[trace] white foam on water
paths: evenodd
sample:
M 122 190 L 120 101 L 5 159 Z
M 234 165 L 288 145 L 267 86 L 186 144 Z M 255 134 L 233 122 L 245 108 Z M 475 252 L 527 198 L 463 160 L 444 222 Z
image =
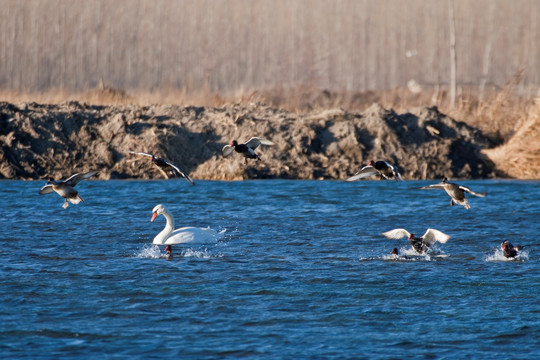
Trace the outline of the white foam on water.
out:
M 185 250 L 183 250 L 181 254 L 181 256 L 186 257 L 190 257 L 207 259 L 212 257 L 212 256 L 208 251 L 206 248 L 203 250 L 195 250 L 191 248 Z
M 173 246 L 173 252 L 172 257 L 161 251 L 158 245 L 150 244 L 145 244 L 142 249 L 138 251 L 134 254 L 136 258 L 152 259 L 156 259 L 163 258 L 167 259 L 182 258 L 198 258 L 203 259 L 216 258 L 223 257 L 223 254 L 219 253 L 217 254 L 213 254 L 206 249 L 208 248 L 200 249 L 189 248 L 185 249 L 181 249 L 180 246 Z
M 155 259 L 163 257 L 166 257 L 166 254 L 163 254 L 160 249 L 158 245 L 150 244 L 145 244 L 142 249 L 135 253 L 135 257 L 140 258 L 150 258 Z
M 405 261 L 409 262 L 416 261 L 430 261 L 430 259 L 428 256 L 415 254 L 414 256 L 410 256 L 402 254 L 398 255 L 390 254 L 384 254 L 380 259 L 387 261 L 401 261 L 405 262 Z
M 225 228 L 224 228 L 217 233 L 222 236 L 226 233 L 227 229 Z
M 382 256 L 383 260 L 408 261 L 431 261 L 435 258 L 448 258 L 449 256 L 437 248 L 432 248 L 425 254 L 419 254 L 411 247 L 403 247 L 399 249 L 399 255 L 390 254 L 386 254 Z
M 500 248 L 496 248 L 494 254 L 486 256 L 484 259 L 486 261 L 502 261 L 506 262 L 511 261 L 526 261 L 529 259 L 529 255 L 527 251 L 523 250 L 518 251 L 518 253 L 516 257 L 512 258 L 508 258 L 504 256 L 504 251 Z

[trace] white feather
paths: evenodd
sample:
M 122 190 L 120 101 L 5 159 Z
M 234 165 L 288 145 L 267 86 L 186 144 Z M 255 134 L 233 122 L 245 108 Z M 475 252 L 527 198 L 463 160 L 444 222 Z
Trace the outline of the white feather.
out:
M 266 139 L 257 137 L 251 137 L 245 144 L 245 145 L 252 149 L 256 149 L 259 145 L 274 145 L 274 143 Z
M 429 228 L 423 236 L 424 242 L 429 243 L 427 244 L 432 244 L 436 242 L 445 243 L 450 239 L 450 236 L 445 234 L 438 230 Z
M 410 233 L 406 230 L 402 228 L 397 228 L 399 229 L 395 229 L 382 233 L 382 235 L 388 238 L 393 239 L 399 239 L 405 237 L 409 237 L 410 235 Z
M 364 167 L 350 178 L 346 179 L 346 181 L 353 181 L 357 180 L 374 175 L 378 175 L 378 172 L 373 166 L 369 165 Z
M 225 145 L 222 149 L 222 154 L 225 158 L 226 157 L 230 155 L 231 155 L 234 149 L 234 147 L 230 145 Z

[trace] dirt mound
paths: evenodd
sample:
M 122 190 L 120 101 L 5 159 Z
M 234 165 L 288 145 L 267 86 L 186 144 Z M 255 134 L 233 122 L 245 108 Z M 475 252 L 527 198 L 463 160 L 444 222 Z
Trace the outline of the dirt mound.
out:
M 57 105 L 0 103 L 0 178 L 33 179 L 66 177 L 73 173 L 98 169 L 100 178 L 158 178 L 162 175 L 146 160 L 137 160 L 129 151 L 151 152 L 166 157 L 196 178 L 207 179 L 289 178 L 300 179 L 344 179 L 353 174 L 370 160 L 386 160 L 398 166 L 404 178 L 413 179 L 440 178 L 444 176 L 464 178 L 481 178 L 494 176 L 494 166 L 480 151 L 493 145 L 480 131 L 441 114 L 436 108 L 423 108 L 401 115 L 375 104 L 362 113 L 351 113 L 339 109 L 299 114 L 254 103 L 228 105 L 221 108 L 165 105 L 144 106 L 94 106 L 76 102 L 67 102 Z M 258 151 L 263 161 L 251 161 L 246 167 L 238 154 L 226 159 L 221 157 L 221 148 L 235 139 L 243 141 L 253 136 L 260 136 L 272 140 L 276 145 L 272 147 L 261 146 Z

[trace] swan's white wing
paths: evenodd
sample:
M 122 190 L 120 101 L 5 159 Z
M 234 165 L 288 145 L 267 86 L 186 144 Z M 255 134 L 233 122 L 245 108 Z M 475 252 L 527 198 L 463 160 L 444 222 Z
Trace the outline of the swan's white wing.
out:
M 179 169 L 178 167 L 171 163 L 167 160 L 164 160 L 165 163 L 171 167 L 176 171 L 189 182 L 193 185 L 195 185 L 194 181 L 186 174 Z
M 460 185 L 459 187 L 460 189 L 469 193 L 476 196 L 480 197 L 484 197 L 488 194 L 484 192 L 480 193 L 477 193 L 473 191 L 467 187 L 463 186 Z
M 405 237 L 409 237 L 410 235 L 410 233 L 406 230 L 402 228 L 397 228 L 399 229 L 394 229 L 387 232 L 382 233 L 382 235 L 390 239 L 399 239 Z
M 184 227 L 176 230 L 172 232 L 163 244 L 168 245 L 188 243 L 195 244 L 204 244 L 215 243 L 221 238 L 222 234 L 218 233 L 214 230 L 209 228 Z
M 222 155 L 225 157 L 229 156 L 234 151 L 234 147 L 230 145 L 225 145 L 222 149 Z
M 40 189 L 39 194 L 48 194 L 54 192 L 53 188 L 53 184 L 46 184 Z
M 255 149 L 260 145 L 262 144 L 265 145 L 274 145 L 274 143 L 270 141 L 263 138 L 256 137 L 252 137 L 252 138 L 248 140 L 245 144 L 245 145 L 254 150 Z
M 99 171 L 89 171 L 91 172 L 82 173 L 78 173 L 73 175 L 67 179 L 64 183 L 73 187 L 81 181 L 89 178 L 95 175 Z
M 416 188 L 419 189 L 445 189 L 445 184 L 441 182 L 441 183 L 429 185 L 427 186 Z
M 430 246 L 436 242 L 445 243 L 450 239 L 450 236 L 445 234 L 438 230 L 429 228 L 423 236 L 424 242 L 425 242 L 430 245 Z
M 346 181 L 353 181 L 357 180 L 374 175 L 378 175 L 378 171 L 372 166 L 369 165 L 364 167 L 350 178 L 346 179 Z

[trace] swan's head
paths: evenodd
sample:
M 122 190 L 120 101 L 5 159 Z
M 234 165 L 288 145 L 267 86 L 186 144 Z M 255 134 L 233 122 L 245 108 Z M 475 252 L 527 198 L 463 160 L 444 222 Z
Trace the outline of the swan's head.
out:
M 231 144 L 231 146 L 235 147 L 239 145 L 238 144 L 237 140 L 233 140 Z
M 412 233 L 410 234 L 408 239 L 410 240 L 414 240 L 415 239 L 415 235 Z
M 371 160 L 368 165 L 370 166 L 374 166 L 375 165 L 375 161 Z
M 151 222 L 153 222 L 157 216 L 164 214 L 167 210 L 166 209 L 162 204 L 157 204 L 153 209 L 153 214 L 151 220 Z

